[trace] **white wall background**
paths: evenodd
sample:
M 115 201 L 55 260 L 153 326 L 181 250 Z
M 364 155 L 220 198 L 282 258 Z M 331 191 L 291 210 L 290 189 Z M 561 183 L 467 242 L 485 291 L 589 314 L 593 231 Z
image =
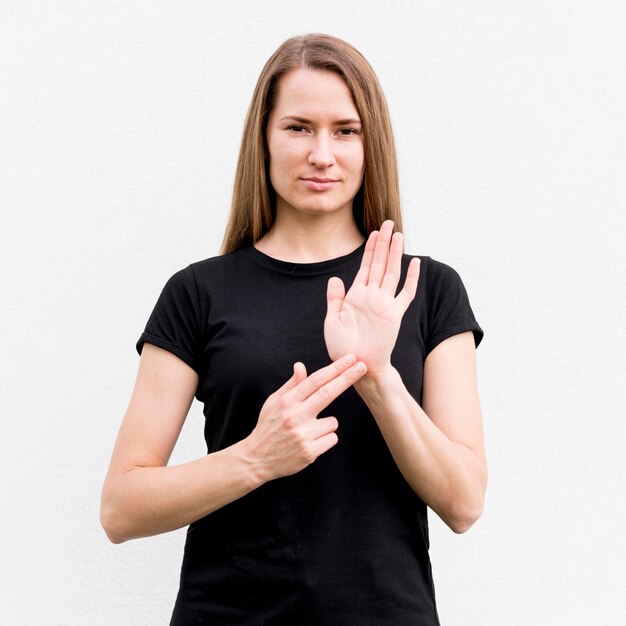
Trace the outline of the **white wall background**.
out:
M 454 536 L 432 515 L 432 553 L 441 621 L 445 626 L 479 626 L 625 623 L 624 576 L 625 306 L 626 284 L 622 255 L 626 201 L 626 46 L 623 36 L 626 6 L 619 0 L 393 2 L 325 0 L 313 2 L 92 1 L 0 1 L 1 405 L 1 624 L 166 625 L 176 592 L 185 531 L 114 546 L 108 543 L 98 521 L 99 493 L 117 430 L 129 398 L 138 361 L 134 346 L 165 280 L 180 267 L 217 253 L 226 219 L 243 118 L 257 76 L 268 55 L 287 37 L 319 30 L 351 41 L 371 61 L 387 93 L 397 139 L 409 251 L 444 260 L 461 272 L 486 338 L 478 353 L 491 477 L 485 515 L 467 535 Z M 173 463 L 203 455 L 201 407 L 193 406 Z

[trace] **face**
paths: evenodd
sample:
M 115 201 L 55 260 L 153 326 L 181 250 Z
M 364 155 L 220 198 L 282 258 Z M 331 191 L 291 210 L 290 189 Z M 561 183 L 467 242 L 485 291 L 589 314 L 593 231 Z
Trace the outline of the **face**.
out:
M 269 155 L 269 170 L 270 180 L 276 193 L 276 213 L 295 211 L 311 214 L 325 214 L 352 211 L 352 201 L 362 183 L 364 170 L 364 144 L 360 119 L 347 86 L 339 75 L 331 72 L 298 68 L 283 75 L 279 80 L 277 101 L 268 118 L 266 136 Z

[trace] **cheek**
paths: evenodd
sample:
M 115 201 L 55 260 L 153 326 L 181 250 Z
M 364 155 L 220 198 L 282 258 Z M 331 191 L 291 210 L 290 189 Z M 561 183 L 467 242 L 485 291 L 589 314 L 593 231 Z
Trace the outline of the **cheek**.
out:
M 360 145 L 359 154 L 359 162 L 361 174 L 363 174 L 365 169 L 365 162 L 364 145 L 362 144 Z
M 351 145 L 344 155 L 345 162 L 354 174 L 363 175 L 365 165 L 364 158 L 364 148 L 362 144 Z
M 269 160 L 269 174 L 270 180 L 274 187 L 279 183 L 283 177 L 284 168 L 282 165 L 280 157 L 277 153 L 272 153 Z
M 362 179 L 364 174 L 365 168 L 365 162 L 362 154 L 360 161 L 359 162 L 359 168 L 360 178 Z
M 269 166 L 270 176 L 271 179 L 284 179 L 289 177 L 294 163 L 294 156 L 289 150 L 283 149 L 275 149 L 270 152 Z

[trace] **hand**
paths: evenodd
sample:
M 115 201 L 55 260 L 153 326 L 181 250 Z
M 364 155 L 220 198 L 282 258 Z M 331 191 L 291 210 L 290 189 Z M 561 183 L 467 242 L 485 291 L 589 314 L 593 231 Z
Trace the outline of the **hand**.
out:
M 328 307 L 324 325 L 324 334 L 327 348 L 331 359 L 336 359 L 339 354 L 352 353 L 367 364 L 368 374 L 374 375 L 382 371 L 389 365 L 391 353 L 396 342 L 402 318 L 415 295 L 419 278 L 420 260 L 414 257 L 409 265 L 404 286 L 396 297 L 396 291 L 399 283 L 403 248 L 403 237 L 401 233 L 393 234 L 393 222 L 388 220 L 383 223 L 380 232 L 373 230 L 368 239 L 360 268 L 347 294 L 343 282 L 336 276 L 329 280 L 327 294 Z
M 249 455 L 263 482 L 276 478 L 293 474 L 303 469 L 338 442 L 336 432 L 339 423 L 335 417 L 316 418 L 318 414 L 342 393 L 351 386 L 365 374 L 366 366 L 353 355 L 349 354 L 308 376 L 304 364 L 295 363 L 293 377 L 268 398 L 262 407 L 257 425 L 246 441 Z

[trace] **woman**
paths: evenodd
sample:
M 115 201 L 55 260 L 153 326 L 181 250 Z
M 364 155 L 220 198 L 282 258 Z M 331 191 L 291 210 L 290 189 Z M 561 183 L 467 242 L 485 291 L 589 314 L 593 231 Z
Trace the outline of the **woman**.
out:
M 486 481 L 480 409 L 476 385 L 475 348 L 482 336 L 457 272 L 429 258 L 404 256 L 401 226 L 395 152 L 385 97 L 368 62 L 350 44 L 326 35 L 311 35 L 288 40 L 273 54 L 262 71 L 248 112 L 237 170 L 231 215 L 221 256 L 189 265 L 169 279 L 137 345 L 141 357 L 136 385 L 115 446 L 102 497 L 102 524 L 114 543 L 188 526 L 180 588 L 171 624 L 407 625 L 438 623 L 428 551 L 427 505 L 456 532 L 466 531 L 481 513 Z M 194 395 L 204 403 L 207 456 L 179 466 L 166 467 Z

